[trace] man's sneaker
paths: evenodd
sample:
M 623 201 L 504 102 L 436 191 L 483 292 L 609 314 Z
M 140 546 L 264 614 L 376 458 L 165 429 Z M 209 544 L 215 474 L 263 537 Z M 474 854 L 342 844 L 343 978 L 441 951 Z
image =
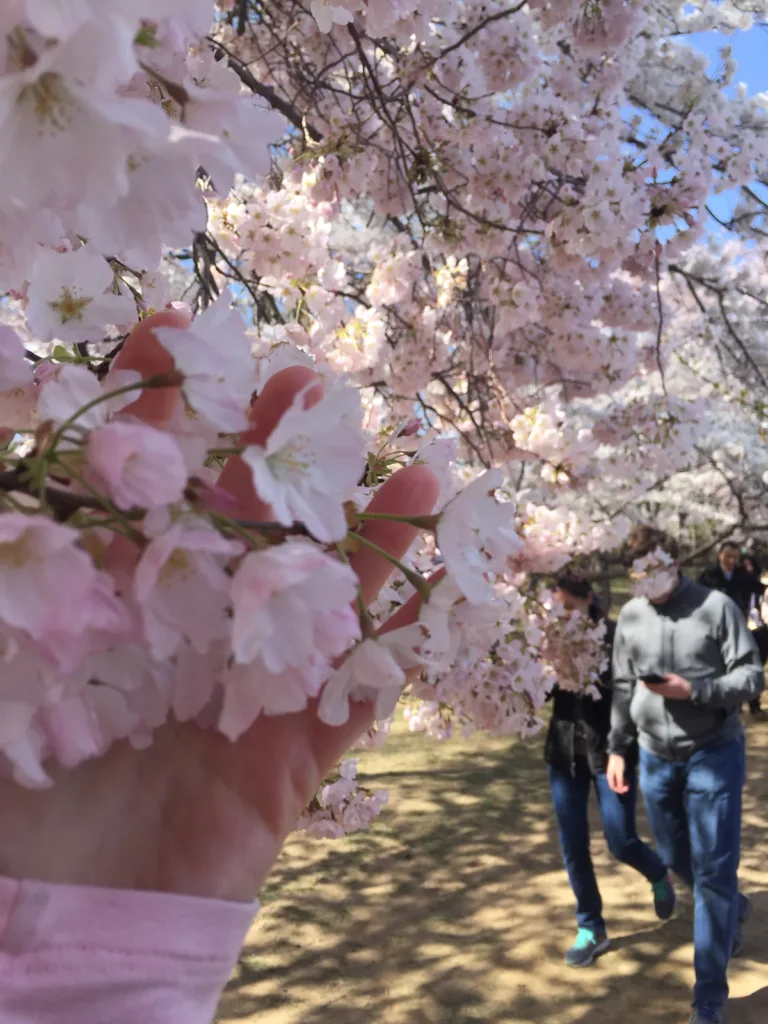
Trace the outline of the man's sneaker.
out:
M 671 918 L 676 907 L 676 892 L 668 874 L 664 878 L 657 882 L 652 884 L 654 906 L 655 912 L 658 918 L 665 921 Z
M 752 909 L 751 900 L 739 892 L 738 896 L 739 902 L 739 910 L 736 928 L 733 941 L 731 956 L 736 959 L 741 956 L 744 950 L 743 931 L 743 926 L 750 918 Z
M 720 1007 L 714 1007 L 706 1003 L 699 1007 L 695 1007 L 691 1016 L 689 1024 L 725 1024 L 726 1021 L 724 1008 Z
M 595 959 L 610 948 L 610 941 L 605 933 L 598 933 L 586 928 L 579 928 L 575 942 L 565 954 L 565 961 L 569 966 L 578 967 L 586 967 L 593 963 Z

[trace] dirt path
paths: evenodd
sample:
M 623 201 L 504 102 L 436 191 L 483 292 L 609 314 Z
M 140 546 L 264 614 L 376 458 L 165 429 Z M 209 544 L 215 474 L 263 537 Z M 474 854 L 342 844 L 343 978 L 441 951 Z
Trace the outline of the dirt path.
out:
M 560 861 L 541 756 L 541 741 L 509 744 L 477 737 L 470 741 L 435 744 L 399 731 L 383 751 L 365 755 L 360 765 L 370 786 L 390 790 L 390 809 L 371 832 L 336 844 L 295 839 L 286 849 L 263 896 L 264 909 L 252 931 L 240 967 L 221 1003 L 221 1021 L 266 1024 L 587 1024 L 685 1024 L 692 978 L 691 905 L 685 896 L 675 920 L 662 927 L 654 917 L 645 880 L 609 858 L 595 821 L 594 853 L 614 949 L 592 968 L 580 971 L 564 967 L 561 955 L 573 937 L 572 898 Z M 757 723 L 748 728 L 749 752 L 741 885 L 754 898 L 754 917 L 747 927 L 745 957 L 731 966 L 729 1024 L 767 1024 L 768 1008 L 768 724 Z

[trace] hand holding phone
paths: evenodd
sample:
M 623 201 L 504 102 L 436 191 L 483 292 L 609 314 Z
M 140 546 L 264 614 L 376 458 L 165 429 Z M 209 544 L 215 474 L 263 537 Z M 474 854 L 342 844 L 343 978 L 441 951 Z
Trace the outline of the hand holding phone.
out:
M 666 700 L 680 701 L 692 699 L 692 685 L 688 680 L 676 673 L 668 673 L 663 676 L 657 673 L 650 672 L 640 677 L 640 681 L 649 688 L 650 692 L 655 692 Z

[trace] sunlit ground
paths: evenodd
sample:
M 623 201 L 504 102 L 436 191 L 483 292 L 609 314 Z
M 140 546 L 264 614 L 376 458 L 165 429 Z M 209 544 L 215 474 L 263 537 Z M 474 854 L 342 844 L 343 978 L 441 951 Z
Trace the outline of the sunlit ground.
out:
M 594 851 L 614 950 L 588 970 L 567 969 L 561 956 L 575 934 L 571 894 L 560 862 L 541 753 L 542 738 L 511 743 L 482 737 L 440 744 L 408 733 L 400 726 L 383 750 L 363 755 L 360 767 L 368 787 L 389 789 L 390 805 L 369 833 L 334 843 L 295 838 L 288 844 L 263 894 L 263 910 L 252 931 L 240 965 L 221 1003 L 221 1021 L 266 1024 L 503 1024 L 673 1024 L 687 1022 L 692 979 L 691 906 L 686 895 L 674 921 L 662 926 L 652 914 L 649 886 L 638 874 L 610 860 L 594 818 Z M 767 1024 L 768 1004 L 768 723 L 748 724 L 749 759 L 743 844 L 742 887 L 753 897 L 755 914 L 747 928 L 745 957 L 732 965 L 729 1024 Z

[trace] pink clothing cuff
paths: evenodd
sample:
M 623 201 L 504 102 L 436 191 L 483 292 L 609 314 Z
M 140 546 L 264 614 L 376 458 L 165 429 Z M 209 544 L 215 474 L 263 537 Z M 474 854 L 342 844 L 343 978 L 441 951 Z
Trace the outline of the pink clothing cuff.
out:
M 188 896 L 49 884 L 0 878 L 0 1023 L 7 1024 L 150 1024 L 209 1024 L 259 904 L 241 904 Z

